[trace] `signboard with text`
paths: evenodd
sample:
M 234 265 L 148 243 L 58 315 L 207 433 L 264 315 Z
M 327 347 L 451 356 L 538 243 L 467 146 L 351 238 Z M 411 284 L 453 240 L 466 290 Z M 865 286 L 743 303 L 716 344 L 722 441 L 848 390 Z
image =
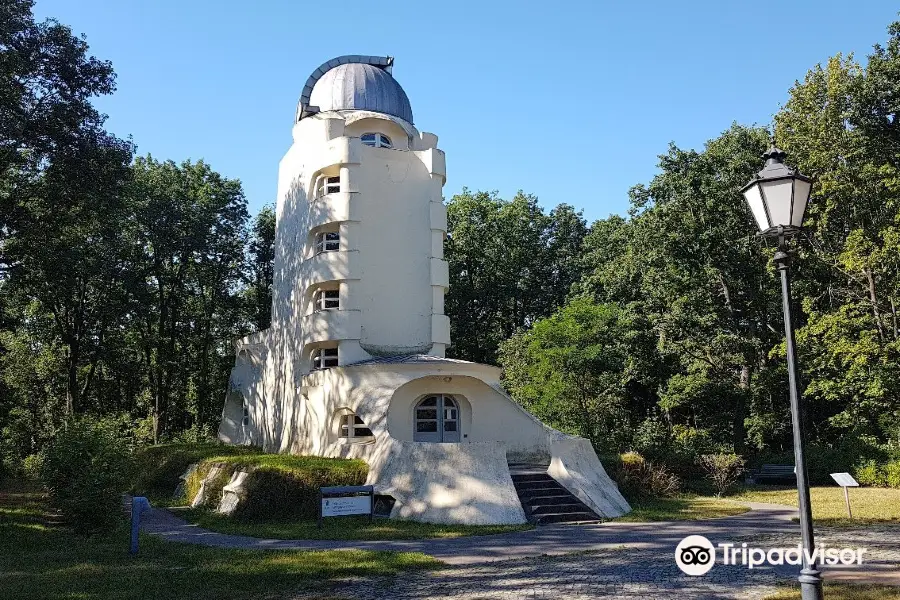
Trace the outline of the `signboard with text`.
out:
M 323 498 L 321 509 L 323 517 L 350 515 L 359 514 L 369 514 L 371 511 L 371 498 L 368 496 L 350 496 L 348 497 L 343 497 Z
M 859 487 L 859 483 L 848 473 L 832 473 L 831 476 L 839 486 L 844 487 Z
M 369 515 L 370 519 L 374 516 L 374 486 L 336 486 L 320 488 L 319 499 L 319 527 L 321 528 L 324 517 L 333 517 L 355 515 Z

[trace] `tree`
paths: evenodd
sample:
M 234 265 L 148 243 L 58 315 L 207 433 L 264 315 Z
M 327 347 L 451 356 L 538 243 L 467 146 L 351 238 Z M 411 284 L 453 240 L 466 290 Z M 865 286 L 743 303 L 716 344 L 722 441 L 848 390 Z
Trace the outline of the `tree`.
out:
M 251 228 L 248 252 L 248 271 L 249 283 L 246 289 L 246 301 L 249 320 L 256 330 L 260 331 L 269 327 L 271 322 L 272 294 L 272 288 L 274 265 L 274 251 L 276 217 L 273 205 L 265 205 L 254 219 Z
M 462 194 L 453 197 L 448 204 L 448 238 L 445 248 L 451 282 L 445 306 L 451 321 L 451 355 L 473 361 L 495 363 L 499 343 L 510 336 L 519 328 L 550 314 L 560 306 L 581 274 L 578 258 L 587 229 L 583 217 L 570 206 L 562 204 L 546 215 L 539 205 L 536 197 L 519 192 L 512 200 L 507 201 L 485 192 L 472 193 L 465 189 Z
M 886 46 L 876 46 L 863 69 L 852 57 L 836 56 L 810 70 L 803 81 L 795 83 L 786 106 L 775 116 L 778 141 L 801 169 L 817 181 L 808 207 L 807 232 L 797 287 L 807 319 L 797 334 L 809 383 L 805 394 L 812 405 L 812 424 L 820 438 L 835 440 L 867 437 L 879 442 L 900 443 L 900 314 L 900 124 L 897 117 L 900 112 L 900 23 L 892 24 Z
M 140 279 L 135 295 L 135 325 L 151 396 L 150 411 L 154 419 L 154 440 L 170 429 L 182 429 L 195 424 L 210 426 L 227 381 L 230 342 L 241 333 L 239 286 L 244 270 L 245 225 L 248 218 L 245 198 L 239 182 L 222 177 L 203 162 L 175 164 L 171 161 L 161 162 L 148 157 L 135 160 L 135 181 L 133 192 L 141 253 L 136 271 Z
M 628 350 L 626 343 L 628 325 L 620 309 L 612 304 L 596 304 L 588 298 L 575 299 L 551 317 L 539 320 L 527 331 L 521 331 L 501 345 L 500 356 L 505 386 L 522 405 L 545 422 L 566 431 L 579 434 L 591 440 L 598 447 L 616 448 L 621 432 L 628 430 L 628 416 L 625 410 L 625 378 Z
M 0 4 L 0 250 L 4 238 L 28 226 L 29 222 L 23 201 L 29 187 L 43 170 L 61 156 L 68 155 L 83 142 L 85 132 L 95 132 L 101 129 L 104 118 L 89 102 L 94 97 L 111 93 L 114 89 L 115 77 L 110 63 L 87 55 L 88 47 L 84 40 L 74 36 L 69 28 L 51 19 L 36 24 L 32 12 L 33 0 L 8 0 Z

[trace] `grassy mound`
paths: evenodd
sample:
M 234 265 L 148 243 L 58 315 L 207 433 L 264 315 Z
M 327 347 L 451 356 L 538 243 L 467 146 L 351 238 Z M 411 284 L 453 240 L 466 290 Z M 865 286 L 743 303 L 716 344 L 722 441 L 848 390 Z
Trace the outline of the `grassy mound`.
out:
M 174 443 L 146 447 L 135 454 L 135 476 L 130 490 L 133 494 L 147 496 L 155 504 L 170 504 L 173 500 L 173 495 L 180 482 L 180 477 L 191 464 L 198 463 L 212 457 L 231 457 L 261 455 L 260 450 L 253 448 L 212 443 L 198 444 Z
M 242 520 L 265 520 L 310 519 L 317 517 L 319 488 L 324 486 L 363 485 L 369 472 L 366 463 L 360 460 L 268 454 L 217 455 L 203 460 L 187 480 L 186 489 L 186 500 L 193 499 L 199 490 L 201 483 L 216 466 L 220 468 L 220 474 L 207 484 L 205 507 L 213 509 L 221 497 L 221 491 L 235 471 L 246 471 L 250 473 L 246 481 L 246 497 L 240 504 L 233 517 Z

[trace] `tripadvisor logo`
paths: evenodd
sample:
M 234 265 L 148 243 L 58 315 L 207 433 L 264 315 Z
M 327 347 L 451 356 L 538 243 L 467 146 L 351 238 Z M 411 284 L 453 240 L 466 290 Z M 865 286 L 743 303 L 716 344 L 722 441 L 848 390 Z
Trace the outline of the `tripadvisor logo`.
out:
M 739 547 L 732 543 L 719 543 L 717 547 L 722 549 L 722 561 L 724 565 L 740 565 L 752 569 L 764 565 L 802 565 L 804 557 L 809 564 L 821 563 L 827 565 L 860 565 L 863 561 L 863 554 L 867 552 L 867 548 L 828 548 L 822 542 L 811 552 L 806 551 L 801 545 L 791 548 L 771 548 L 767 550 L 751 547 L 744 543 Z M 691 535 L 682 540 L 675 549 L 675 562 L 686 575 L 697 576 L 706 574 L 715 565 L 716 548 L 705 536 Z
M 692 535 L 683 539 L 677 546 L 675 550 L 675 562 L 682 571 L 688 575 L 695 576 L 703 575 L 711 569 L 715 562 L 715 548 L 711 542 L 703 536 L 697 535 Z

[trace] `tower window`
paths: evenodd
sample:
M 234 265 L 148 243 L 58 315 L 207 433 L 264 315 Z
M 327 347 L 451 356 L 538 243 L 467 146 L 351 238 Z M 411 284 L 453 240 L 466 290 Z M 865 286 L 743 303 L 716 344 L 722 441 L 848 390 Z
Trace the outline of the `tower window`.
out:
M 342 416 L 340 422 L 339 437 L 351 439 L 356 438 L 365 438 L 374 436 L 371 429 L 367 427 L 363 420 L 358 416 L 351 413 Z
M 325 176 L 320 176 L 316 182 L 316 197 L 322 197 L 328 194 L 340 192 L 341 187 L 340 184 L 340 176 L 327 177 Z
M 338 348 L 318 348 L 313 351 L 312 358 L 312 369 L 317 370 L 338 366 Z
M 339 251 L 340 249 L 340 234 L 337 232 L 328 232 L 324 233 L 320 233 L 316 235 L 316 253 Z
M 362 143 L 371 147 L 393 149 L 392 143 L 389 137 L 380 133 L 366 133 L 361 136 Z
M 340 308 L 339 290 L 318 290 L 315 294 L 314 300 L 315 302 L 315 310 L 331 310 Z

